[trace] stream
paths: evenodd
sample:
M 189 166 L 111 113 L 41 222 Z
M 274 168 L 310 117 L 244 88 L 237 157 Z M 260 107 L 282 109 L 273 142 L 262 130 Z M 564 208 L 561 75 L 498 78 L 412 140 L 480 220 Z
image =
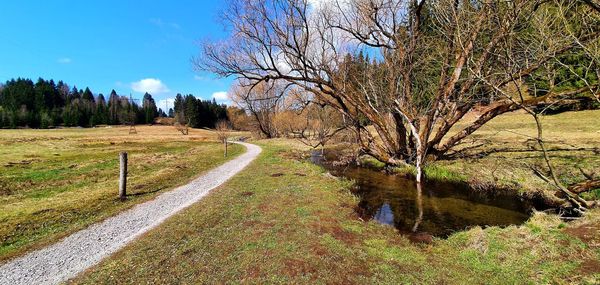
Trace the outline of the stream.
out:
M 454 232 L 463 230 L 476 226 L 504 226 L 521 224 L 529 218 L 532 207 L 529 203 L 514 195 L 490 195 L 472 190 L 465 184 L 430 181 L 417 185 L 412 179 L 397 175 L 390 175 L 380 171 L 354 166 L 337 167 L 327 162 L 319 151 L 312 154 L 311 161 L 326 168 L 332 175 L 349 179 L 355 182 L 354 186 L 351 190 L 360 200 L 357 211 L 361 218 L 394 227 L 411 238 L 416 240 L 429 239 L 433 236 L 445 238 Z

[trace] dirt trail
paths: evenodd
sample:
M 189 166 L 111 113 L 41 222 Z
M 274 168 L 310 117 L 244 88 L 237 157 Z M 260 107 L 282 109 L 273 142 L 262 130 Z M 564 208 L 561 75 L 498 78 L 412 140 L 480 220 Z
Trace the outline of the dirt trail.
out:
M 140 235 L 155 227 L 174 214 L 198 201 L 208 194 L 211 190 L 219 186 L 239 172 L 255 159 L 261 151 L 261 147 L 241 142 L 248 150 L 238 157 L 210 171 L 186 185 L 177 188 L 172 191 L 162 194 L 153 200 L 137 205 L 126 211 L 71 235 L 48 247 L 33 252 L 8 262 L 0 267 L 0 284 L 16 285 L 21 284 L 55 284 L 65 281 L 99 262 L 105 257 L 117 251 Z

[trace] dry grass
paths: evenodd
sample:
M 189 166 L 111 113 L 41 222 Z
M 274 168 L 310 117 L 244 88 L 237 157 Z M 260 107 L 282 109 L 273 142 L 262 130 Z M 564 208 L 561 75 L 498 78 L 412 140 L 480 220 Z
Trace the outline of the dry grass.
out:
M 71 282 L 78 284 L 206 283 L 297 284 L 589 284 L 599 284 L 598 262 L 600 255 L 597 236 L 600 212 L 593 210 L 583 220 L 568 224 L 560 221 L 556 216 L 538 213 L 522 226 L 474 228 L 452 235 L 446 240 L 435 239 L 432 244 L 414 245 L 392 228 L 359 220 L 354 211 L 357 200 L 347 190 L 348 182 L 332 178 L 320 168 L 298 158 L 297 153 L 307 150 L 296 142 L 284 140 L 260 141 L 265 151 L 251 166 L 198 203 L 183 211 Z M 538 184 L 521 162 L 535 163 L 540 152 L 528 150 L 527 140 L 515 132 L 531 132 L 531 126 L 523 123 L 527 118 L 519 114 L 507 114 L 475 134 L 475 139 L 490 142 L 474 152 L 476 157 L 463 156 L 453 160 L 436 162 L 437 172 L 460 171 L 460 177 L 478 176 L 494 183 L 507 182 L 526 189 Z M 569 113 L 545 118 L 546 124 L 556 124 L 556 128 L 577 127 L 563 131 L 548 131 L 549 139 L 556 135 L 553 146 L 567 144 L 594 148 L 597 143 L 597 110 L 589 113 Z M 558 150 L 551 153 L 560 159 L 559 168 L 564 180 L 567 167 L 575 162 L 595 166 L 598 158 L 589 151 Z M 484 151 L 497 146 L 508 146 L 517 150 L 488 154 Z
M 188 181 L 202 172 L 224 162 L 222 145 L 214 141 L 217 136 L 210 130 L 191 130 L 190 135 L 184 137 L 172 127 L 160 126 L 137 126 L 138 135 L 129 135 L 129 127 L 81 129 L 29 130 L 0 130 L 0 260 L 18 255 L 30 249 L 50 243 L 64 236 L 141 202 L 151 199 L 158 194 Z M 117 199 L 118 171 L 118 154 L 126 150 L 129 154 L 128 200 L 122 202 Z M 231 157 L 240 153 L 243 148 L 236 145 L 231 148 Z
M 586 110 L 588 111 L 568 112 L 555 115 L 542 116 L 542 121 L 545 139 L 551 142 L 565 146 L 592 147 L 600 147 L 598 141 L 600 138 L 600 110 Z M 475 138 L 479 139 L 484 138 L 491 139 L 501 145 L 505 143 L 518 142 L 525 142 L 528 138 L 536 136 L 536 128 L 535 123 L 531 116 L 521 111 L 505 114 L 497 117 L 481 128 L 475 134 Z M 469 122 L 476 120 L 475 114 L 470 114 L 457 124 L 455 128 L 451 132 L 463 127 Z
M 431 163 L 434 167 L 457 174 L 475 185 L 492 188 L 516 189 L 529 195 L 542 192 L 546 197 L 555 189 L 534 175 L 529 166 L 535 166 L 541 169 L 545 169 L 542 158 L 542 154 L 533 138 L 536 134 L 536 128 L 533 120 L 529 115 L 517 112 L 503 115 L 496 118 L 476 132 L 456 150 L 466 150 L 456 154 L 454 159 Z M 551 158 L 563 183 L 572 184 L 586 179 L 578 169 L 595 170 L 600 176 L 600 110 L 592 111 L 570 112 L 549 116 L 543 116 L 544 137 L 547 142 Z M 474 120 L 474 116 L 469 116 L 452 131 L 456 131 L 469 121 Z

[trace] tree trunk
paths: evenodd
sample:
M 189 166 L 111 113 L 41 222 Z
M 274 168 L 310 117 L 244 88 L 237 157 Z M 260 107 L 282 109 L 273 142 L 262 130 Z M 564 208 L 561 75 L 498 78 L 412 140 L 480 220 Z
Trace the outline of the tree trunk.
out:
M 398 154 L 402 155 L 401 157 L 408 155 L 410 155 L 406 150 L 408 149 L 407 144 L 408 146 L 407 139 L 406 128 L 405 128 L 403 119 L 399 114 L 394 112 L 393 115 L 394 120 L 396 125 L 395 131 L 396 131 L 397 142 L 398 146 L 397 150 Z M 399 153 L 401 152 L 406 152 L 404 153 Z
M 422 163 L 423 155 L 422 150 L 420 146 L 420 143 L 417 143 L 418 147 L 417 149 L 415 162 L 416 172 L 416 182 L 420 184 L 422 181 L 422 175 L 423 177 L 422 170 Z

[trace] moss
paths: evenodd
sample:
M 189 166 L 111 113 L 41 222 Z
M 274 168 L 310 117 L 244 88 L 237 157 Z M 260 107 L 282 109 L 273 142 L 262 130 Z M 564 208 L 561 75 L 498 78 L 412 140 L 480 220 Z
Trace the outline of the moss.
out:
M 376 169 L 383 169 L 386 165 L 385 163 L 378 160 L 370 156 L 364 155 L 366 156 L 361 156 L 359 159 L 359 163 L 364 167 Z

